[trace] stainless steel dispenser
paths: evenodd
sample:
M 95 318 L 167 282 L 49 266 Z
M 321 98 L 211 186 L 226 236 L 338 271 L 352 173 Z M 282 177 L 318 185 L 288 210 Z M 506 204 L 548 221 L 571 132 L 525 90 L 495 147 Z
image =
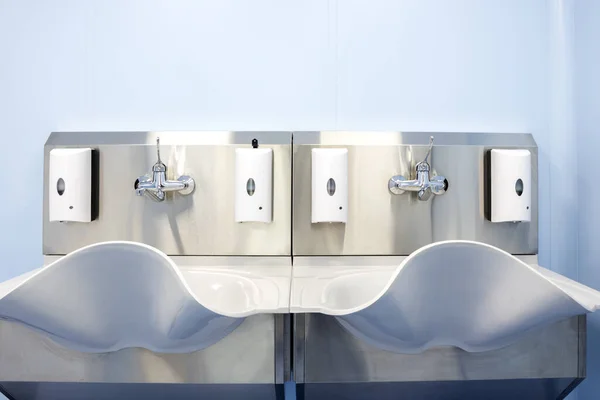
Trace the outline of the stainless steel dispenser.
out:
M 537 171 L 537 146 L 529 134 L 365 132 L 295 132 L 293 143 L 293 223 L 294 285 L 305 279 L 297 273 L 303 267 L 317 271 L 324 266 L 353 268 L 362 273 L 372 265 L 392 267 L 423 246 L 446 240 L 471 240 L 494 246 L 532 264 L 536 264 L 538 248 Z M 575 316 L 526 333 L 518 341 L 498 349 L 479 352 L 468 352 L 456 347 L 436 347 L 414 354 L 404 354 L 375 347 L 351 334 L 334 316 L 317 313 L 296 313 L 294 317 L 294 375 L 299 399 L 473 399 L 563 399 L 585 376 L 586 316 Z M 531 209 L 529 222 L 490 222 L 485 212 L 489 191 L 485 161 L 487 152 L 492 149 L 523 149 L 530 154 L 532 166 L 530 180 Z M 346 223 L 311 223 L 311 151 L 325 148 L 348 149 L 348 217 Z M 410 184 L 416 192 L 440 175 L 432 194 L 397 190 L 399 181 L 414 179 Z M 316 280 L 292 291 L 291 307 L 300 302 Z M 434 150 L 429 158 L 430 136 L 434 137 Z M 350 297 L 360 295 L 348 288 L 346 295 Z
M 94 243 L 119 240 L 137 242 L 152 246 L 167 254 L 177 265 L 217 265 L 225 267 L 243 264 L 280 266 L 288 280 L 291 266 L 291 132 L 59 132 L 51 134 L 45 145 L 43 251 L 47 264 L 77 249 Z M 44 335 L 11 320 L 0 320 L 0 389 L 8 398 L 20 400 L 39 399 L 184 399 L 201 398 L 242 399 L 283 399 L 283 382 L 289 379 L 289 318 L 286 305 L 276 314 L 258 314 L 246 317 L 236 329 L 215 344 L 196 352 L 177 354 L 156 353 L 142 348 L 129 348 L 107 353 L 85 353 L 62 347 Z M 64 223 L 49 220 L 48 188 L 56 183 L 49 181 L 49 153 L 56 148 L 92 148 L 99 156 L 99 180 L 98 217 L 90 223 Z M 263 148 L 272 148 L 272 178 L 273 182 L 272 219 L 270 223 L 236 223 L 234 201 L 235 156 L 237 148 L 251 148 L 254 140 Z M 163 192 L 161 201 L 154 201 L 146 196 L 139 196 L 142 187 L 135 179 L 152 169 L 166 178 L 160 181 L 144 180 L 143 189 L 159 191 L 166 184 L 163 180 L 183 175 L 193 178 L 195 188 L 184 193 Z M 156 146 L 160 136 L 160 154 L 158 162 Z

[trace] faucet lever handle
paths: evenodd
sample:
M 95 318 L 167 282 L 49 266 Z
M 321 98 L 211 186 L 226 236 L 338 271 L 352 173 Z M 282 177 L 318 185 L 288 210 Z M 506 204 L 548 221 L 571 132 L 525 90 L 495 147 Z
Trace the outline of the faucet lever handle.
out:
M 166 172 L 166 167 L 164 163 L 162 163 L 160 155 L 160 139 L 161 138 L 157 137 L 156 142 L 157 160 L 155 164 L 153 165 L 152 170 L 154 172 Z
M 156 142 L 157 155 L 158 161 L 157 163 L 161 163 L 160 152 L 160 139 L 161 138 L 157 137 Z
M 434 137 L 432 136 L 430 136 L 429 143 L 429 147 L 425 157 L 423 161 L 421 162 L 425 163 L 429 163 L 429 159 L 432 149 L 434 142 Z

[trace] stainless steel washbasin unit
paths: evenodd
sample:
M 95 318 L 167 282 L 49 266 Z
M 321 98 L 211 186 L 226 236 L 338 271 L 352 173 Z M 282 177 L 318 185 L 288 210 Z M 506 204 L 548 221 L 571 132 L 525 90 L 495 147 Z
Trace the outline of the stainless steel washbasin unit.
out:
M 151 246 L 165 253 L 178 265 L 209 262 L 224 267 L 238 265 L 244 258 L 261 265 L 260 260 L 279 260 L 290 268 L 291 238 L 291 133 L 287 132 L 77 132 L 71 133 L 52 133 L 45 145 L 43 252 L 47 264 L 84 246 L 107 241 L 131 241 Z M 289 337 L 290 317 L 285 312 L 280 314 L 259 314 L 247 316 L 235 330 L 214 344 L 198 351 L 176 354 L 160 353 L 137 347 L 131 347 L 112 352 L 93 353 L 78 351 L 59 345 L 49 337 L 16 321 L 0 320 L 0 391 L 9 398 L 19 400 L 90 399 L 283 399 L 283 382 L 289 379 Z M 49 221 L 48 193 L 56 183 L 49 181 L 49 153 L 56 148 L 92 148 L 96 154 L 93 184 L 95 219 L 87 223 Z M 237 223 L 234 218 L 234 188 L 232 183 L 236 148 L 251 148 L 254 138 L 262 146 L 273 149 L 273 182 L 276 189 L 273 196 L 273 220 L 270 224 Z M 193 193 L 167 193 L 165 201 L 158 202 L 137 194 L 134 185 L 137 177 L 152 170 L 157 161 L 157 139 L 160 135 L 160 157 L 169 172 L 180 167 L 196 181 Z M 65 195 L 74 187 L 67 181 Z M 157 299 L 166 294 L 156 290 Z M 177 179 L 180 174 L 166 179 Z
M 507 399 L 547 400 L 564 398 L 586 377 L 586 313 L 600 307 L 600 293 L 589 302 L 573 299 L 587 290 L 538 266 L 538 148 L 530 134 L 367 132 L 61 132 L 50 134 L 44 153 L 43 268 L 18 278 L 28 292 L 12 280 L 0 284 L 0 391 L 12 400 L 119 399 L 284 399 L 284 381 L 295 380 L 297 399 L 417 399 L 424 400 Z M 106 253 L 93 254 L 103 249 L 128 255 L 126 274 Z M 64 161 L 68 158 L 88 167 L 84 175 Z M 42 274 L 52 269 L 56 278 L 45 287 Z M 205 328 L 204 346 L 192 346 Z M 470 298 L 482 300 L 480 308 L 469 308 Z M 572 298 L 552 280 L 569 286 Z M 535 305 L 520 313 L 519 304 Z M 475 332 L 470 329 L 473 320 L 480 322 Z M 463 251 L 471 253 L 459 266 Z
M 393 257 L 400 260 L 424 246 L 447 240 L 478 241 L 501 249 L 528 263 L 536 264 L 538 251 L 537 146 L 530 134 L 357 132 L 301 132 L 294 134 L 293 153 L 293 231 L 294 283 L 298 278 L 298 268 L 309 265 L 330 266 L 332 277 L 338 268 L 350 265 L 364 273 L 381 260 Z M 456 347 L 434 347 L 411 355 L 382 349 L 351 334 L 334 315 L 313 313 L 295 313 L 293 326 L 294 346 L 293 368 L 298 399 L 376 399 L 380 400 L 403 399 L 562 399 L 585 378 L 586 318 L 583 314 L 528 331 L 512 344 L 489 351 L 469 352 Z M 492 149 L 528 149 L 531 159 L 531 201 L 530 222 L 494 222 L 490 221 L 488 152 Z M 347 223 L 311 223 L 311 150 L 328 148 L 347 149 L 348 168 Z M 409 185 L 418 186 L 421 171 L 447 179 L 446 191 L 435 196 L 418 194 L 419 187 L 409 188 L 416 193 L 398 191 L 400 180 L 413 180 Z M 431 135 L 435 137 L 433 151 L 427 158 Z M 298 290 L 297 298 L 300 302 L 306 293 Z M 360 293 L 348 290 L 349 298 Z M 392 319 L 403 317 L 390 314 L 385 317 Z

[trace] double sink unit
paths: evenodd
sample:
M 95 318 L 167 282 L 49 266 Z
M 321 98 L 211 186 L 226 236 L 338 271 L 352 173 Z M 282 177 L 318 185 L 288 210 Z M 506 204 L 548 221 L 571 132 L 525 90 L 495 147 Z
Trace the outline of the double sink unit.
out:
M 0 284 L 0 390 L 11 399 L 259 399 L 282 399 L 284 381 L 295 380 L 298 399 L 502 399 L 506 398 L 563 399 L 585 376 L 585 315 L 600 305 L 600 293 L 537 265 L 538 239 L 537 146 L 530 134 L 361 132 L 52 132 L 45 146 L 44 178 L 43 267 Z

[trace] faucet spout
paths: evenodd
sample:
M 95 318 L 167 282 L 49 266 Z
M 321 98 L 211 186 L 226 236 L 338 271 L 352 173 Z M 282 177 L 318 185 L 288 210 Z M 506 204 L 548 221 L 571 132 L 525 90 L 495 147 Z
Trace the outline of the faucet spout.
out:
M 146 195 L 147 196 L 152 200 L 157 202 L 161 202 L 165 200 L 165 193 L 162 191 L 154 191 L 146 189 L 147 188 L 144 188 L 140 189 L 136 189 L 136 193 L 138 196 L 142 196 Z

